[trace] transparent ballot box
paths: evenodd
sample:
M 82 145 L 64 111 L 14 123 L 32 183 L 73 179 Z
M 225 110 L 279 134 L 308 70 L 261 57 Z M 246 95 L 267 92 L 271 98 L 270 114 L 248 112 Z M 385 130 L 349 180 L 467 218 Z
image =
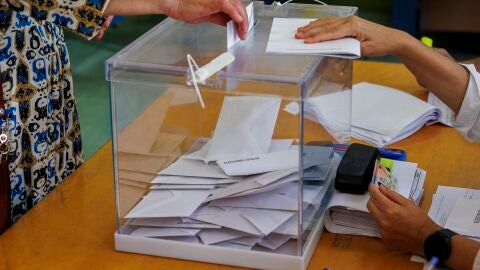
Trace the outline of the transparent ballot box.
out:
M 247 38 L 227 50 L 227 28 L 210 24 L 193 25 L 171 19 L 167 19 L 107 61 L 106 66 L 111 92 L 113 144 L 117 214 L 116 249 L 122 251 L 263 269 L 305 269 L 323 230 L 323 214 L 332 194 L 335 175 L 340 158 L 333 150 L 331 144 L 350 141 L 352 61 L 333 57 L 269 54 L 265 52 L 273 17 L 312 18 L 355 15 L 357 8 L 298 4 L 290 4 L 283 7 L 269 6 L 254 2 L 254 25 Z M 204 81 L 194 80 L 189 63 L 192 58 L 201 68 L 227 51 L 236 59 Z

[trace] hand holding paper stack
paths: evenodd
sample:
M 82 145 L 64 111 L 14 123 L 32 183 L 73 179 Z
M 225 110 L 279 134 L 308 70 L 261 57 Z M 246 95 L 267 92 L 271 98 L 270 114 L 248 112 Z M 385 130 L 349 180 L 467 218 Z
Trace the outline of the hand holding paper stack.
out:
M 326 229 L 334 233 L 380 237 L 379 231 L 375 221 L 368 211 L 367 204 L 370 197 L 368 193 L 361 195 L 357 195 L 335 192 L 329 205 L 326 212 L 324 221 Z M 398 161 L 394 161 L 392 173 L 397 180 L 397 192 L 406 198 L 411 198 L 418 206 L 423 195 L 423 189 L 426 172 L 418 168 L 417 164 L 408 162 Z
M 356 38 L 344 38 L 310 44 L 306 44 L 304 40 L 296 39 L 295 36 L 298 28 L 308 25 L 314 19 L 296 18 L 274 18 L 271 29 L 266 51 L 267 53 L 278 54 L 307 55 L 321 55 L 352 59 L 357 58 L 361 56 L 360 43 Z

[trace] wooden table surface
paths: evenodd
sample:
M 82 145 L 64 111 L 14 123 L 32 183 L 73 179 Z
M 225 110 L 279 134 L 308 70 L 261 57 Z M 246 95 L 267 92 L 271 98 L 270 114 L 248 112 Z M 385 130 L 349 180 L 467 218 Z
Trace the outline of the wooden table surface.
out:
M 63 269 L 203 269 L 239 269 L 233 267 L 119 252 L 114 250 L 115 210 L 111 145 L 107 143 L 64 183 L 55 190 L 10 229 L 0 237 L 0 269 L 16 270 L 21 269 Z M 408 151 L 409 161 L 418 162 L 420 167 L 427 171 L 426 190 L 422 207 L 428 210 L 432 195 L 438 185 L 450 185 L 474 188 L 480 188 L 480 145 L 467 142 L 453 129 L 437 125 L 422 128 L 413 136 L 391 146 L 402 148 Z M 335 235 L 330 233 L 324 233 L 309 265 L 309 269 L 322 269 L 326 267 L 333 269 L 421 269 L 421 265 L 410 262 L 408 254 L 401 253 L 384 246 L 379 239 Z M 360 61 L 354 63 L 354 82 L 366 81 L 386 85 L 404 90 L 424 98 L 427 94 L 416 82 L 414 78 L 403 65 Z

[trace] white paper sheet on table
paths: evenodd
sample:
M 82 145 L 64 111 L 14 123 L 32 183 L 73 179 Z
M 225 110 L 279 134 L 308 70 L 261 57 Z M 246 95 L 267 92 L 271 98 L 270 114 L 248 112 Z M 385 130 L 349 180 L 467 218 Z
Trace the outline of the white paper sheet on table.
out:
M 222 227 L 218 225 L 211 224 L 188 218 L 183 218 L 173 217 L 171 218 L 139 218 L 133 219 L 129 224 L 138 226 L 159 227 L 182 228 L 213 228 L 217 229 Z
M 225 97 L 213 137 L 205 146 L 198 151 L 185 156 L 182 158 L 201 160 L 205 162 L 216 161 L 220 159 L 225 159 L 249 156 L 259 154 L 267 153 L 271 144 L 273 132 L 279 111 L 281 100 L 280 98 L 266 97 L 238 96 Z
M 441 111 L 437 108 L 409 94 L 402 91 L 387 87 L 368 83 L 361 83 L 354 85 L 353 98 L 353 111 L 352 126 L 359 130 L 354 132 L 359 137 L 369 138 L 371 142 L 375 142 L 380 146 L 393 142 L 410 135 L 424 125 L 437 122 L 441 115 Z M 373 137 L 372 133 L 377 134 L 378 138 Z
M 444 186 L 438 186 L 437 190 L 432 199 L 432 203 L 428 213 L 429 217 L 434 221 L 441 226 L 445 226 L 448 218 L 458 199 L 480 200 L 480 190 L 456 187 Z
M 204 201 L 210 194 L 211 190 L 151 190 L 124 218 L 145 218 L 168 217 L 189 217 Z
M 462 199 L 469 200 L 480 200 L 480 190 L 456 187 L 446 186 L 438 186 L 436 191 L 433 195 L 431 204 L 428 212 L 428 216 L 435 222 L 442 227 L 446 227 L 446 224 L 449 217 L 458 200 Z M 426 262 L 424 258 L 416 255 L 412 255 L 411 261 L 422 263 Z
M 360 43 L 357 39 L 351 38 L 345 38 L 334 40 L 321 42 L 313 44 L 305 44 L 304 40 L 296 39 L 294 38 L 298 28 L 308 24 L 314 19 L 296 18 L 274 18 L 273 21 L 269 38 L 266 51 L 267 53 L 280 54 L 290 54 L 295 55 L 299 54 L 304 55 L 322 55 L 353 59 L 361 56 Z
M 399 141 L 411 135 L 426 125 L 435 123 L 442 118 L 441 110 L 405 92 L 384 86 L 367 83 L 360 83 L 353 86 L 353 92 L 348 90 L 310 98 L 305 103 L 305 109 L 307 117 L 322 124 L 330 134 L 340 141 L 348 137 L 345 132 L 350 130 L 350 123 L 352 136 L 380 147 Z
M 308 118 L 314 121 L 320 122 L 325 129 L 339 142 L 345 142 L 349 140 L 351 136 L 351 126 L 352 104 L 351 97 L 352 99 L 352 91 L 347 90 L 345 91 L 337 92 L 320 96 L 308 98 L 305 103 L 305 113 Z
M 473 237 L 480 238 L 480 200 L 473 200 L 461 198 L 458 199 L 449 216 L 445 225 L 445 227 L 454 231 L 459 234 L 469 237 Z

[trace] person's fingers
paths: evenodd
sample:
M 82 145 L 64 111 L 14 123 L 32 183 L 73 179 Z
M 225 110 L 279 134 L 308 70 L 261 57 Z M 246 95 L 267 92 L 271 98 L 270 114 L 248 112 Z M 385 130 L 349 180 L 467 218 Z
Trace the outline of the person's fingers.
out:
M 333 22 L 320 27 L 314 27 L 304 31 L 297 33 L 304 37 L 303 38 L 303 39 L 307 39 L 312 38 L 320 34 L 330 32 L 338 31 L 339 28 L 343 26 L 341 22 Z
M 95 37 L 96 40 L 101 40 L 103 38 L 104 34 L 105 31 L 103 29 L 99 30 L 99 31 Z
M 298 28 L 297 31 L 301 32 L 310 30 L 314 28 L 318 28 L 323 27 L 336 23 L 340 22 L 341 21 L 337 18 L 327 18 L 319 20 L 310 22 L 308 25 Z
M 209 17 L 209 18 L 205 20 L 208 21 L 208 22 L 223 26 L 227 26 L 225 25 L 230 21 L 230 17 L 224 13 L 218 13 L 210 16 Z
M 380 186 L 379 189 L 380 192 L 386 197 L 392 201 L 397 203 L 401 205 L 403 205 L 408 202 L 410 201 L 396 192 L 393 191 L 383 186 Z
M 103 28 L 107 29 L 110 25 L 114 18 L 114 16 L 112 15 L 110 16 L 108 16 L 106 20 L 102 26 Z
M 96 40 L 101 40 L 103 37 L 105 33 L 105 32 L 109 27 L 114 17 L 114 16 L 110 15 L 112 16 L 108 16 L 107 18 L 101 26 L 100 29 L 95 37 Z
M 296 30 L 299 32 L 305 31 L 315 27 L 319 27 L 331 24 L 332 23 L 339 21 L 341 19 L 337 17 L 329 17 L 327 18 L 320 19 L 313 21 L 312 21 L 308 24 L 302 27 L 300 27 Z
M 344 25 L 339 25 L 341 26 L 334 27 L 327 29 L 324 31 L 317 33 L 306 38 L 305 39 L 305 43 L 309 44 L 330 40 L 334 40 L 346 37 L 350 37 L 354 36 L 354 33 L 348 26 Z
M 375 220 L 381 220 L 383 215 L 382 216 L 382 211 L 379 210 L 373 201 L 374 200 L 369 200 L 367 204 L 367 209 L 368 209 L 370 214 L 374 217 Z
M 222 2 L 221 7 L 221 11 L 229 16 L 235 23 L 241 25 L 239 24 L 245 23 L 245 19 L 244 18 L 235 5 L 229 1 L 236 1 L 234 0 L 221 0 Z
M 387 209 L 393 208 L 397 205 L 382 193 L 380 191 L 375 185 L 371 184 L 370 184 L 369 188 L 370 196 L 371 199 L 378 209 L 384 211 Z
M 249 22 L 249 18 L 245 7 L 241 1 L 234 0 L 230 0 L 232 4 L 233 5 L 234 5 L 242 17 L 243 18 L 242 23 L 238 24 L 239 23 L 236 24 L 237 28 L 237 31 L 240 37 L 240 38 L 245 39 L 248 31 Z
M 433 48 L 435 51 L 443 56 L 444 56 L 450 59 L 451 60 L 455 61 L 455 60 L 448 52 L 448 51 L 442 48 Z

